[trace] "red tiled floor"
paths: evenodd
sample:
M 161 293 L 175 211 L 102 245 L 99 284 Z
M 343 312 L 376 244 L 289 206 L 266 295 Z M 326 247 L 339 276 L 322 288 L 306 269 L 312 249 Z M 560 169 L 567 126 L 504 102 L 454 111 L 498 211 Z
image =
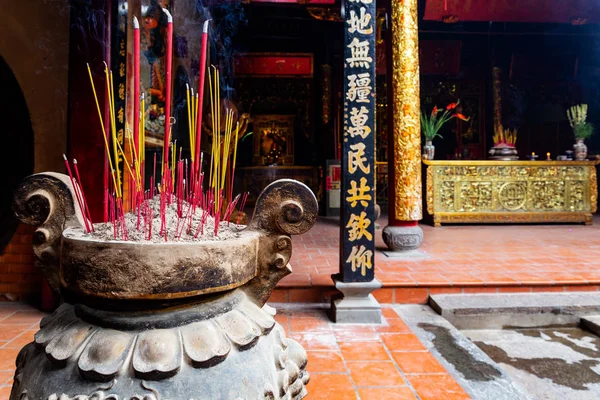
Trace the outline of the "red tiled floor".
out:
M 398 365 L 405 374 L 442 373 L 446 371 L 433 356 L 428 352 L 394 352 L 391 354 Z
M 378 332 L 384 332 L 393 333 L 391 332 L 400 333 L 410 333 L 411 331 L 409 327 L 405 324 L 403 320 L 399 319 L 388 319 L 385 324 L 375 327 L 374 330 Z
M 32 327 L 32 324 L 11 324 L 9 329 L 0 329 L 0 344 L 4 344 L 9 341 L 14 339 L 18 335 L 26 331 Z M 4 326 L 2 322 L 0 324 Z
M 332 328 L 328 321 L 318 318 L 307 318 L 303 317 L 301 318 L 294 318 L 290 320 L 290 332 L 306 332 L 308 331 L 313 332 L 331 332 Z
M 7 342 L 1 348 L 15 348 L 20 349 L 29 343 L 33 342 L 34 338 L 34 335 L 37 331 L 37 329 L 30 329 L 17 336 L 13 339 Z
M 0 371 L 14 370 L 15 366 L 15 361 L 20 349 L 14 348 L 0 348 Z M 3 328 L 6 325 L 2 325 Z
M 380 336 L 377 332 L 373 331 L 357 331 L 357 332 L 346 330 L 341 331 L 337 330 L 334 333 L 335 337 L 338 342 L 359 342 L 378 341 L 380 340 Z
M 6 400 L 9 398 L 11 390 L 11 386 L 3 386 L 1 387 L 0 388 L 0 399 Z
M 12 381 L 14 375 L 14 371 L 10 370 L 8 371 L 0 371 L 0 386 L 1 386 L 6 383 Z
M 400 304 L 419 303 L 424 303 L 427 301 L 429 294 L 429 290 L 426 288 L 399 288 L 395 290 L 396 294 L 395 298 L 395 302 Z
M 308 365 L 307 369 L 311 374 L 315 373 L 346 372 L 346 368 L 343 361 L 342 356 L 339 352 L 329 351 L 308 351 Z
M 416 399 L 410 387 L 398 387 L 396 388 L 358 388 L 358 392 L 361 400 L 412 400 Z
M 442 399 L 447 400 L 459 400 L 470 399 L 470 398 L 451 376 L 446 374 L 441 375 L 413 375 L 408 377 L 409 381 L 416 390 L 421 399 L 422 400 L 438 400 Z
M 390 359 L 383 345 L 380 341 L 373 341 L 371 342 L 338 342 L 344 359 L 348 361 L 374 361 L 378 360 L 381 361 L 386 361 Z
M 323 350 L 328 351 L 337 350 L 338 346 L 336 338 L 332 333 L 326 333 L 318 332 L 314 333 L 310 332 L 304 332 L 302 333 L 293 333 L 289 336 L 295 340 L 303 346 L 307 351 L 312 350 Z
M 426 303 L 431 288 L 453 287 L 456 293 L 478 293 L 484 288 L 491 288 L 494 293 L 501 287 L 511 287 L 503 290 L 546 291 L 567 291 L 571 285 L 597 285 L 600 281 L 600 272 L 596 271 L 597 260 L 600 256 L 600 246 L 590 246 L 589 237 L 600 237 L 600 217 L 596 217 L 593 225 L 459 225 L 436 228 L 423 224 L 424 240 L 419 250 L 425 255 L 422 259 L 400 259 L 386 256 L 381 250 L 377 250 L 375 256 L 376 277 L 382 281 L 384 287 L 375 294 L 379 301 L 385 303 Z M 287 294 L 277 294 L 272 300 L 296 302 L 322 301 L 330 296 L 324 291 L 334 287 L 329 275 L 338 272 L 339 258 L 338 253 L 339 227 L 336 219 L 322 217 L 307 234 L 293 237 L 294 250 L 291 261 L 294 272 L 281 283 L 280 288 L 289 288 Z M 381 229 L 376 230 L 376 245 L 378 249 L 385 249 L 381 236 Z M 382 228 L 388 222 L 383 218 L 377 221 Z M 305 292 L 300 292 L 302 284 L 306 284 Z M 320 289 L 314 291 L 307 290 L 309 286 Z M 444 292 L 441 288 L 432 292 Z
M 422 351 L 426 349 L 415 335 L 411 333 L 410 334 L 382 333 L 381 336 L 381 340 L 383 341 L 390 351 Z
M 467 399 L 465 392 L 425 348 L 400 317 L 390 308 L 382 309 L 387 322 L 381 327 L 366 325 L 337 325 L 328 320 L 324 310 L 306 307 L 280 308 L 276 317 L 277 321 L 293 331 L 289 336 L 299 341 L 306 348 L 309 360 L 307 368 L 311 376 L 308 386 L 308 400 L 390 400 Z M 6 338 L 5 342 L 0 343 L 0 400 L 7 400 L 10 393 L 16 357 L 21 345 L 29 341 L 35 330 L 29 328 L 38 324 L 42 314 L 36 312 L 38 319 L 24 327 L 18 324 L 0 322 L 0 336 Z M 387 326 L 405 333 L 381 333 L 376 331 Z M 0 316 L 4 308 L 0 303 Z M 28 318 L 35 313 L 28 313 Z
M 357 399 L 356 393 L 348 374 L 312 374 L 310 382 L 307 388 L 309 393 L 305 399 L 312 400 L 322 399 L 323 400 L 353 400 Z
M 373 386 L 392 386 L 392 387 L 405 385 L 405 382 L 399 371 L 394 363 L 389 361 L 382 362 L 380 361 L 348 361 L 346 364 L 350 372 L 350 374 L 356 386 L 360 387 Z

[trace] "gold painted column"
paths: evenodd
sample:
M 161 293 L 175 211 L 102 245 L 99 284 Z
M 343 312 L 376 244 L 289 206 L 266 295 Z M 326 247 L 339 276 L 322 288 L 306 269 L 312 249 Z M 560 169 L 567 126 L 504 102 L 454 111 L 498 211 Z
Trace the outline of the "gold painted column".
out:
M 423 233 L 417 222 L 422 219 L 421 146 L 419 56 L 418 41 L 418 15 L 417 0 L 390 0 L 391 36 L 387 39 L 391 44 L 388 48 L 388 55 L 391 51 L 391 62 L 388 66 L 389 87 L 391 103 L 389 119 L 389 143 L 388 150 L 390 191 L 389 196 L 389 216 L 388 225 L 383 231 L 384 242 L 392 250 L 400 251 L 416 249 L 422 243 Z

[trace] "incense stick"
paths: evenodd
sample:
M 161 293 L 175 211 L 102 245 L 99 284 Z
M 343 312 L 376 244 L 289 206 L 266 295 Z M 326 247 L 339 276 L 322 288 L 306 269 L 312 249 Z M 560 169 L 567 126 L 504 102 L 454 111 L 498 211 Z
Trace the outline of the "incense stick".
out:
M 172 68 L 172 54 L 173 32 L 173 20 L 172 16 L 167 9 L 163 8 L 163 12 L 167 15 L 167 28 L 166 51 L 165 80 L 166 84 L 165 103 L 165 132 L 163 152 L 164 159 L 163 160 L 164 167 L 163 176 L 165 175 L 169 164 L 169 156 L 168 152 L 169 148 L 171 129 L 170 116 L 171 118 L 171 95 L 172 97 L 171 88 L 172 78 L 171 74 Z
M 71 183 L 73 190 L 75 193 L 76 200 L 78 204 L 85 227 L 87 234 L 91 231 L 85 214 L 85 210 L 80 194 L 74 181 L 70 166 L 67 158 L 65 154 L 63 154 L 65 164 Z

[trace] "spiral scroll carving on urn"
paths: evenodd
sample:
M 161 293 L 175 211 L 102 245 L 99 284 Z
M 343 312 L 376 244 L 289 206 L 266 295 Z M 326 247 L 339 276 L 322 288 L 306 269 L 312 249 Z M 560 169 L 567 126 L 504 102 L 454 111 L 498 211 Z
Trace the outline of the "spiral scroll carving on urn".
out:
M 258 305 L 262 307 L 268 299 L 276 285 L 282 278 L 291 273 L 291 268 L 288 263 L 292 253 L 292 243 L 290 235 L 298 235 L 307 232 L 315 223 L 318 212 L 318 203 L 312 191 L 305 185 L 297 181 L 288 179 L 283 179 L 272 183 L 266 187 L 258 198 L 254 215 L 248 229 L 267 233 L 261 239 L 260 249 L 265 249 L 258 254 L 259 262 L 259 270 L 255 278 L 245 285 L 244 289 L 251 299 Z
M 30 176 L 20 184 L 14 195 L 13 210 L 17 218 L 23 223 L 38 226 L 33 237 L 33 245 L 34 251 L 39 260 L 37 264 L 47 278 L 50 285 L 54 290 L 58 290 L 60 283 L 58 270 L 59 258 L 59 247 L 62 233 L 65 228 L 81 226 L 80 210 L 73 200 L 73 189 L 66 175 L 54 173 L 45 173 Z
M 298 235 L 307 232 L 315 223 L 318 211 L 318 203 L 312 191 L 305 185 L 296 181 L 287 179 L 283 179 L 275 182 L 266 187 L 258 198 L 256 207 L 250 228 L 258 229 L 292 235 Z

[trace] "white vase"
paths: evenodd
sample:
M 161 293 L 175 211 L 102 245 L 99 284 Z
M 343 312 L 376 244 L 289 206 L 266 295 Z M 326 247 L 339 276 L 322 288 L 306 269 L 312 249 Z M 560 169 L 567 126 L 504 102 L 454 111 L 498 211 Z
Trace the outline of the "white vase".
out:
M 423 147 L 422 155 L 422 159 L 427 160 L 432 160 L 434 159 L 435 151 L 435 146 L 433 145 L 431 140 L 426 140 L 425 144 Z
M 576 139 L 576 143 L 573 147 L 574 150 L 575 160 L 580 161 L 586 160 L 587 158 L 587 147 L 584 143 L 584 139 Z

